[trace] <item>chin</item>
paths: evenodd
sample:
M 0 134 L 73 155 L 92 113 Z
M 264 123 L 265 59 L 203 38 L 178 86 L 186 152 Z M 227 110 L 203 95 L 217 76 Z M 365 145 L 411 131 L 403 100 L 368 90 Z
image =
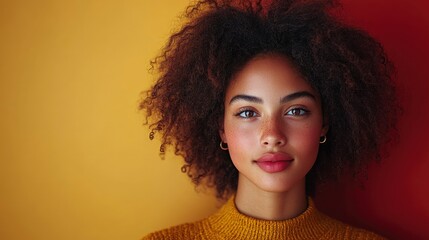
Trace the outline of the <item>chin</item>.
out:
M 296 189 L 296 183 L 294 184 L 285 184 L 285 182 L 274 182 L 276 183 L 270 182 L 264 182 L 266 183 L 261 183 L 257 184 L 258 188 L 259 188 L 263 191 L 273 193 L 285 193 L 289 192 L 294 189 Z

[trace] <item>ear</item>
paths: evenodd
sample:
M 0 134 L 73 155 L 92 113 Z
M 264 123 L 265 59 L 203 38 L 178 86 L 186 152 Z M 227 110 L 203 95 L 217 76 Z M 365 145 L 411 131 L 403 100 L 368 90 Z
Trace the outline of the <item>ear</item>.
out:
M 325 122 L 323 126 L 322 127 L 321 132 L 321 136 L 326 136 L 327 133 L 329 129 L 329 125 Z
M 226 136 L 225 137 L 225 132 L 224 128 L 223 123 L 219 123 L 219 134 L 222 141 L 222 142 L 227 143 Z
M 329 120 L 327 116 L 325 115 L 327 114 L 323 114 L 323 119 L 321 132 L 321 136 L 326 136 L 327 133 L 329 129 Z

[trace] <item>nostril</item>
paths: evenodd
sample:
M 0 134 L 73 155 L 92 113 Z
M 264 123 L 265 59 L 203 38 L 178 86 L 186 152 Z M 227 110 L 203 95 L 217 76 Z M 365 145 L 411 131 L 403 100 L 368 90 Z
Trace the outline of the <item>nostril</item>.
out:
M 283 145 L 284 143 L 284 141 L 280 140 L 276 140 L 274 141 L 263 141 L 263 143 L 261 144 L 266 145 Z

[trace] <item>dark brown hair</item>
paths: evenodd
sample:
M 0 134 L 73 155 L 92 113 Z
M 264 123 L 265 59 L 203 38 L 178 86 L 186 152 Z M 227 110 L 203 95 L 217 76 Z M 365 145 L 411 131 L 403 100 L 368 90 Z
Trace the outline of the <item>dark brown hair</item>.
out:
M 162 135 L 161 153 L 169 145 L 173 146 L 175 153 L 183 157 L 186 162 L 182 170 L 187 173 L 195 184 L 205 183 L 215 188 L 218 197 L 226 197 L 236 190 L 238 173 L 232 162 L 228 153 L 219 148 L 219 128 L 223 118 L 224 110 L 223 103 L 226 89 L 231 78 L 246 62 L 258 55 L 266 53 L 282 54 L 292 61 L 307 80 L 321 94 L 323 113 L 329 124 L 328 141 L 320 147 L 317 161 L 307 176 L 308 193 L 312 193 L 316 184 L 328 179 L 335 178 L 345 169 L 351 169 L 354 175 L 365 171 L 365 167 L 369 161 L 380 158 L 380 148 L 389 138 L 389 130 L 395 127 L 397 107 L 391 76 L 393 68 L 380 44 L 363 31 L 346 25 L 329 14 L 329 10 L 335 5 L 333 1 L 304 1 L 280 0 L 267 4 L 251 1 L 201 1 L 189 7 L 184 16 L 188 21 L 180 30 L 171 36 L 162 53 L 151 64 L 160 75 L 154 86 L 144 94 L 140 107 L 145 112 L 151 131 L 151 138 L 159 131 Z

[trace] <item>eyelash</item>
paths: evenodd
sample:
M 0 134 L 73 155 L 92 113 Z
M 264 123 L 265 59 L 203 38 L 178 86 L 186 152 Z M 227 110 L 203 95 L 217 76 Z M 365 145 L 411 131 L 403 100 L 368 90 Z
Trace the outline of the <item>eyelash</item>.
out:
M 256 116 L 257 114 L 254 110 L 245 108 L 241 109 L 234 115 L 237 117 L 243 118 L 246 119 L 251 118 Z M 254 115 L 250 116 L 243 116 L 241 115 L 245 113 L 251 113 Z
M 307 115 L 309 112 L 310 111 L 302 107 L 294 107 L 296 108 L 289 109 L 285 114 L 285 115 L 290 116 L 294 116 L 299 117 Z M 252 118 L 258 115 L 254 110 L 243 108 L 245 109 L 241 109 L 234 115 L 237 117 L 243 118 L 246 119 Z M 293 113 L 297 111 L 299 111 L 299 113 L 297 114 Z M 248 116 L 251 112 L 252 116 Z
M 286 114 L 286 115 L 295 116 L 303 116 L 308 114 L 309 112 L 310 111 L 306 109 L 301 107 L 295 107 L 297 108 L 293 108 L 287 111 Z M 293 111 L 300 111 L 300 113 L 298 114 L 292 114 Z M 291 114 L 288 113 L 292 112 L 291 113 Z

